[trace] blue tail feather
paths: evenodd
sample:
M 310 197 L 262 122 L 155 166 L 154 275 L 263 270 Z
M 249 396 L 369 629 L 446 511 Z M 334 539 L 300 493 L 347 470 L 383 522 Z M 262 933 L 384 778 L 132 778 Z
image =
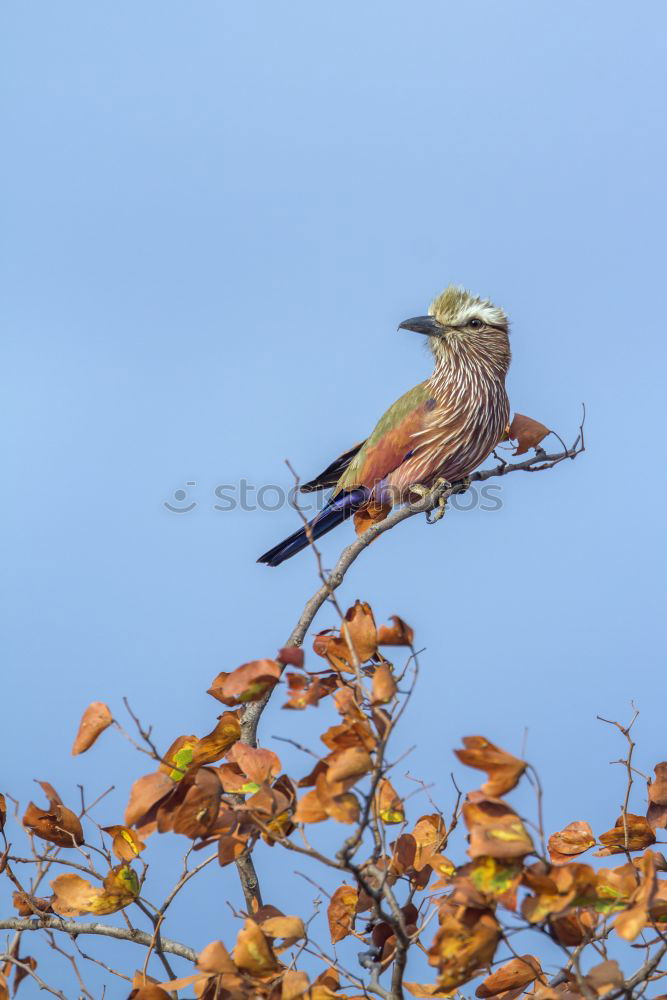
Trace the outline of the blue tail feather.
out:
M 358 488 L 338 495 L 330 500 L 324 509 L 308 523 L 314 540 L 319 538 L 347 519 L 368 500 L 369 492 L 366 488 Z M 311 544 L 304 526 L 258 558 L 258 562 L 271 566 L 277 566 Z

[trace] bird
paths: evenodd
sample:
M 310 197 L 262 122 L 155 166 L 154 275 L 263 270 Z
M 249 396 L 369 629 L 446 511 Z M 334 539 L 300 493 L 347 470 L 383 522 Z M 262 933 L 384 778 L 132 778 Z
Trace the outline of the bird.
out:
M 423 496 L 438 483 L 462 483 L 488 457 L 507 432 L 510 406 L 504 382 L 511 362 L 508 318 L 504 311 L 489 300 L 474 295 L 461 286 L 449 285 L 431 304 L 426 314 L 400 322 L 398 329 L 426 335 L 435 365 L 431 376 L 402 395 L 379 420 L 371 435 L 336 458 L 318 477 L 300 486 L 303 492 L 333 489 L 325 507 L 308 523 L 259 557 L 257 562 L 276 567 L 356 513 L 372 505 L 388 509 Z

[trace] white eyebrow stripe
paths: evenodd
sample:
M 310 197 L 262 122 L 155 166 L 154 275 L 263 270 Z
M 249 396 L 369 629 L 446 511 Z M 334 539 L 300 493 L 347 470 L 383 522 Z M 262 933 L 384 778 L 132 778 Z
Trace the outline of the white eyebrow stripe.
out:
M 504 312 L 500 309 L 487 302 L 473 303 L 466 306 L 457 317 L 457 324 L 464 325 L 472 318 L 478 318 L 490 325 L 506 325 L 506 318 Z

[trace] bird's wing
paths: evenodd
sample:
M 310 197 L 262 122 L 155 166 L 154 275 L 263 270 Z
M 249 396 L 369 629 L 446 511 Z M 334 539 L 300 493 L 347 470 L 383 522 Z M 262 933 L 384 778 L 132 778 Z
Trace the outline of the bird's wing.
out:
M 312 480 L 304 484 L 300 488 L 301 492 L 307 493 L 334 487 L 338 482 L 341 476 L 362 447 L 365 442 L 361 441 L 335 459 L 325 470 Z
M 415 446 L 414 434 L 423 429 L 426 416 L 431 406 L 429 385 L 422 383 L 406 393 L 389 408 L 380 420 L 372 433 L 352 460 L 338 483 L 336 492 L 360 486 L 372 487 L 396 469 L 413 453 Z

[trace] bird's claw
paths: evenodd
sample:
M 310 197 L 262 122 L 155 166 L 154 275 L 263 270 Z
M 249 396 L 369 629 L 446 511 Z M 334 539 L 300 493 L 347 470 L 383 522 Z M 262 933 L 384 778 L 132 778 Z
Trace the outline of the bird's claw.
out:
M 451 483 L 443 478 L 438 478 L 431 488 L 416 484 L 410 487 L 411 491 L 423 499 L 435 490 L 441 489 L 445 491 L 451 488 Z M 438 506 L 434 510 L 425 512 L 426 520 L 428 524 L 432 524 L 436 523 L 444 516 L 446 511 L 447 497 L 441 495 L 438 499 Z

